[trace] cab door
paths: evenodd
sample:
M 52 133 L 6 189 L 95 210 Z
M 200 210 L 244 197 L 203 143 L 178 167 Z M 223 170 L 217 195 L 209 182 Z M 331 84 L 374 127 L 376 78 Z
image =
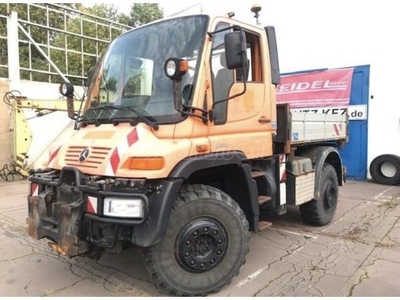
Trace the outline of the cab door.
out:
M 266 57 L 267 50 L 262 33 L 245 29 L 247 45 L 247 60 L 248 66 L 247 71 L 242 69 L 230 70 L 226 67 L 224 36 L 232 30 L 228 29 L 214 34 L 212 38 L 212 48 L 210 56 L 210 61 L 212 76 L 212 90 L 213 122 L 209 122 L 209 135 L 212 152 L 229 151 L 241 151 L 249 158 L 272 156 L 272 135 L 275 111 L 271 107 L 271 94 L 270 85 L 265 83 L 264 64 L 268 61 Z M 231 27 L 232 24 L 221 22 L 215 26 L 215 31 Z M 246 82 L 246 92 L 242 95 L 234 97 L 230 100 L 224 101 L 228 98 L 243 92 L 245 86 Z

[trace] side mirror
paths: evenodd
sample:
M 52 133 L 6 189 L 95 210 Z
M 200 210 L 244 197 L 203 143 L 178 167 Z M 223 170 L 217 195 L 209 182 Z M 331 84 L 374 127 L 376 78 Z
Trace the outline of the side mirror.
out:
M 266 27 L 265 28 L 265 32 L 266 31 L 270 57 L 271 75 L 271 80 L 272 84 L 276 85 L 280 84 L 280 74 L 279 61 L 276 36 L 275 29 L 273 26 L 268 26 Z
M 60 93 L 67 98 L 67 105 L 68 117 L 72 119 L 75 119 L 74 101 L 73 98 L 74 88 L 72 84 L 68 82 L 65 82 L 60 85 L 59 90 Z
M 243 31 L 233 31 L 235 32 L 230 32 L 225 35 L 225 48 L 226 62 L 227 68 L 231 70 L 234 69 L 238 69 L 246 67 L 245 63 L 247 60 L 247 49 L 246 44 L 247 46 L 245 34 Z

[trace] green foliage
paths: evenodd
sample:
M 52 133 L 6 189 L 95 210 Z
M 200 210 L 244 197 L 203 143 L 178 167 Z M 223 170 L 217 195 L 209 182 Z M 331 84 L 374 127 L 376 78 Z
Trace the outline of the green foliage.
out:
M 159 8 L 159 4 L 155 3 L 136 3 L 131 6 L 131 11 L 129 17 L 125 15 L 121 16 L 122 19 L 119 19 L 119 22 L 127 22 L 127 24 L 132 27 L 137 27 L 150 22 L 163 18 L 163 10 Z
M 91 7 L 86 7 L 82 6 L 80 10 L 80 11 L 100 17 L 114 22 L 118 21 L 119 14 L 117 8 L 114 4 L 107 4 L 101 3 L 103 4 L 98 4 Z

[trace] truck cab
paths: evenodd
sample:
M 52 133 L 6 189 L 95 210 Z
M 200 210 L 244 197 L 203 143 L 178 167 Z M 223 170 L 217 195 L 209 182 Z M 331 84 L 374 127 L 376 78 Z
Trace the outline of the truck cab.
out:
M 172 295 L 203 295 L 218 290 L 237 274 L 249 249 L 250 230 L 257 232 L 269 223 L 259 221 L 260 207 L 281 214 L 285 213 L 287 204 L 300 205 L 303 217 L 312 224 L 324 225 L 332 221 L 338 198 L 338 187 L 343 181 L 341 158 L 336 149 L 347 137 L 330 133 L 326 126 L 339 121 L 345 127 L 344 120 L 320 121 L 314 124 L 303 122 L 301 126 L 329 134 L 291 143 L 292 122 L 288 105 L 276 106 L 275 88 L 279 81 L 279 66 L 274 27 L 263 28 L 240 22 L 230 16 L 213 18 L 207 15 L 195 15 L 161 20 L 132 30 L 116 38 L 96 65 L 90 77 L 87 98 L 79 115 L 70 114 L 76 121 L 78 131 L 63 144 L 53 147 L 46 168 L 32 171 L 30 192 L 28 196 L 29 214 L 27 221 L 29 235 L 37 239 L 48 238 L 55 251 L 69 256 L 101 254 L 106 251 L 118 253 L 127 245 L 143 246 L 146 265 L 158 285 Z M 73 89 L 65 84 L 63 93 L 69 102 L 73 101 Z

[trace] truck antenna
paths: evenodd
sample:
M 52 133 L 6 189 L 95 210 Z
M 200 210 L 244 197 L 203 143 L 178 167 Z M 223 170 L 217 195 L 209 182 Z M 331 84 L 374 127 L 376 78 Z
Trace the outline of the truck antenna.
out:
M 192 5 L 183 9 L 182 10 L 171 14 L 165 17 L 172 17 L 178 15 L 187 11 L 197 6 L 200 6 L 200 10 L 201 14 L 203 12 L 203 8 L 202 3 L 199 3 Z
M 255 19 L 256 17 L 256 25 L 261 25 L 259 21 L 259 13 L 261 10 L 262 9 L 260 5 L 256 4 L 251 7 L 251 12 L 255 13 L 254 14 Z

